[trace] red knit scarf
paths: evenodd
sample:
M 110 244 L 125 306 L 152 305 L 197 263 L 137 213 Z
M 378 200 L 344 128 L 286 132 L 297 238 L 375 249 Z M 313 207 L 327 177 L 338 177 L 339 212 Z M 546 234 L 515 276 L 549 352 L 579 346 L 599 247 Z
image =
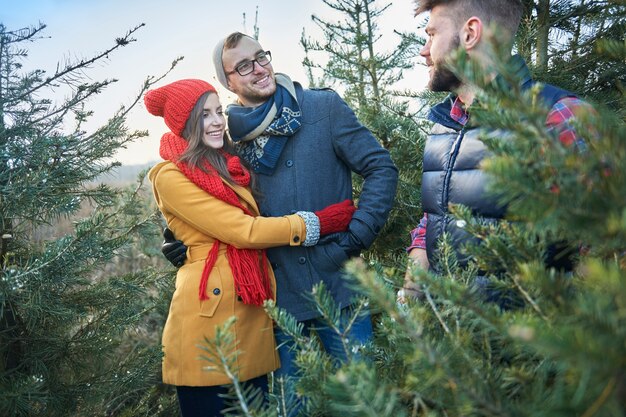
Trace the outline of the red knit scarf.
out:
M 241 298 L 243 303 L 260 306 L 266 299 L 273 299 L 268 272 L 266 255 L 264 250 L 245 249 L 238 249 L 227 243 L 227 258 L 231 268 L 237 295 Z M 215 169 L 206 160 L 204 166 L 209 174 L 184 162 L 180 162 L 179 158 L 187 148 L 188 142 L 183 138 L 172 133 L 167 133 L 161 138 L 160 149 L 160 154 L 163 159 L 172 161 L 188 179 L 211 195 L 240 209 L 248 215 L 255 216 L 251 211 L 241 204 L 235 191 L 224 183 Z M 247 186 L 250 181 L 250 173 L 243 168 L 238 157 L 221 151 L 227 162 L 227 168 L 234 182 L 241 186 Z M 200 300 L 208 299 L 206 292 L 209 275 L 216 262 L 219 249 L 220 241 L 216 239 L 207 256 L 202 274 L 199 290 Z

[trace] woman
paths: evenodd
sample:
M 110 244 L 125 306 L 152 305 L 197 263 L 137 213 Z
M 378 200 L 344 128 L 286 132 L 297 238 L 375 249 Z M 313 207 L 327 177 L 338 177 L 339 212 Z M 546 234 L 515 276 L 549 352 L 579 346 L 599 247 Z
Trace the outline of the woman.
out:
M 183 416 L 202 415 L 218 415 L 223 408 L 222 399 L 217 395 L 227 391 L 228 378 L 223 372 L 202 370 L 210 363 L 198 360 L 199 355 L 207 353 L 197 348 L 205 338 L 212 339 L 215 335 L 215 328 L 233 316 L 237 317 L 233 329 L 239 353 L 236 362 L 239 381 L 247 381 L 267 391 L 266 374 L 279 367 L 271 321 L 261 305 L 275 294 L 275 279 L 262 248 L 286 245 L 314 245 L 321 235 L 346 230 L 355 208 L 349 200 L 328 207 L 316 213 L 302 212 L 282 217 L 261 218 L 250 188 L 251 174 L 233 153 L 232 146 L 225 135 L 225 120 L 216 90 L 203 80 L 188 79 L 178 81 L 148 92 L 143 99 L 150 114 L 162 117 L 171 131 L 162 136 L 159 152 L 165 161 L 155 166 L 149 174 L 157 204 L 174 235 L 188 244 L 187 262 L 177 272 L 176 286 L 163 334 L 163 381 L 176 386 L 179 402 Z

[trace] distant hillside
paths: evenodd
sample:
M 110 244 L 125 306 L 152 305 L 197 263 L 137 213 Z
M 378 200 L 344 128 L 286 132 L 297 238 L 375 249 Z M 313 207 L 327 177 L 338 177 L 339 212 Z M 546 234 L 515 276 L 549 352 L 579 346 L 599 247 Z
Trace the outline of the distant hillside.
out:
M 148 170 L 158 162 L 155 161 L 138 165 L 123 165 L 114 169 L 110 172 L 101 176 L 94 182 L 98 183 L 102 183 L 119 186 L 127 185 L 136 182 L 139 173 L 145 170 Z

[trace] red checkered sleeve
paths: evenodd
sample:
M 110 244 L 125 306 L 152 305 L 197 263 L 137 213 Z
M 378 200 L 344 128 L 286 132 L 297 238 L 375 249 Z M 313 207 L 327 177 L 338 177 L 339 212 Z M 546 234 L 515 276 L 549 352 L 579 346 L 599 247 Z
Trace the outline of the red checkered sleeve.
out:
M 559 135 L 559 139 L 565 146 L 574 146 L 583 151 L 586 146 L 584 141 L 576 132 L 572 122 L 576 116 L 576 112 L 583 108 L 590 108 L 589 104 L 576 97 L 565 97 L 557 102 L 550 111 L 546 120 L 546 126 L 552 129 L 556 129 Z
M 409 252 L 413 249 L 418 248 L 426 250 L 426 232 L 427 218 L 427 214 L 425 213 L 417 227 L 411 231 L 411 245 L 405 249 Z

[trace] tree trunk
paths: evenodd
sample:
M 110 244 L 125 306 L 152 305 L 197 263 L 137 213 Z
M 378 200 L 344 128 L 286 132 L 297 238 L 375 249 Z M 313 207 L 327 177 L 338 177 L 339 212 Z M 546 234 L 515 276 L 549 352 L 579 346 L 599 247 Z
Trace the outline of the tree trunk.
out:
M 580 47 L 579 43 L 581 32 L 582 23 L 584 18 L 584 14 L 580 12 L 580 14 L 577 18 L 574 31 L 571 42 L 572 56 L 573 60 L 578 57 L 579 46 Z M 580 5 L 581 9 L 585 7 L 585 0 L 581 0 Z
M 364 57 L 363 34 L 361 16 L 362 11 L 358 0 L 354 7 L 354 19 L 357 29 L 357 33 L 355 34 L 356 46 L 358 56 L 357 60 L 358 64 L 357 72 L 358 76 L 358 99 L 359 107 L 364 106 L 366 103 L 365 84 L 366 86 L 365 73 L 365 67 L 366 65 Z
M 374 47 L 374 36 L 368 1 L 366 0 L 364 2 L 365 13 L 367 28 L 367 40 L 369 55 L 370 59 L 368 65 L 372 82 L 373 93 L 377 112 L 381 112 L 380 105 L 380 98 L 378 70 L 376 66 Z
M 538 67 L 542 69 L 546 69 L 548 64 L 548 48 L 550 24 L 550 0 L 539 0 L 537 8 L 537 31 L 536 54 L 536 62 Z

